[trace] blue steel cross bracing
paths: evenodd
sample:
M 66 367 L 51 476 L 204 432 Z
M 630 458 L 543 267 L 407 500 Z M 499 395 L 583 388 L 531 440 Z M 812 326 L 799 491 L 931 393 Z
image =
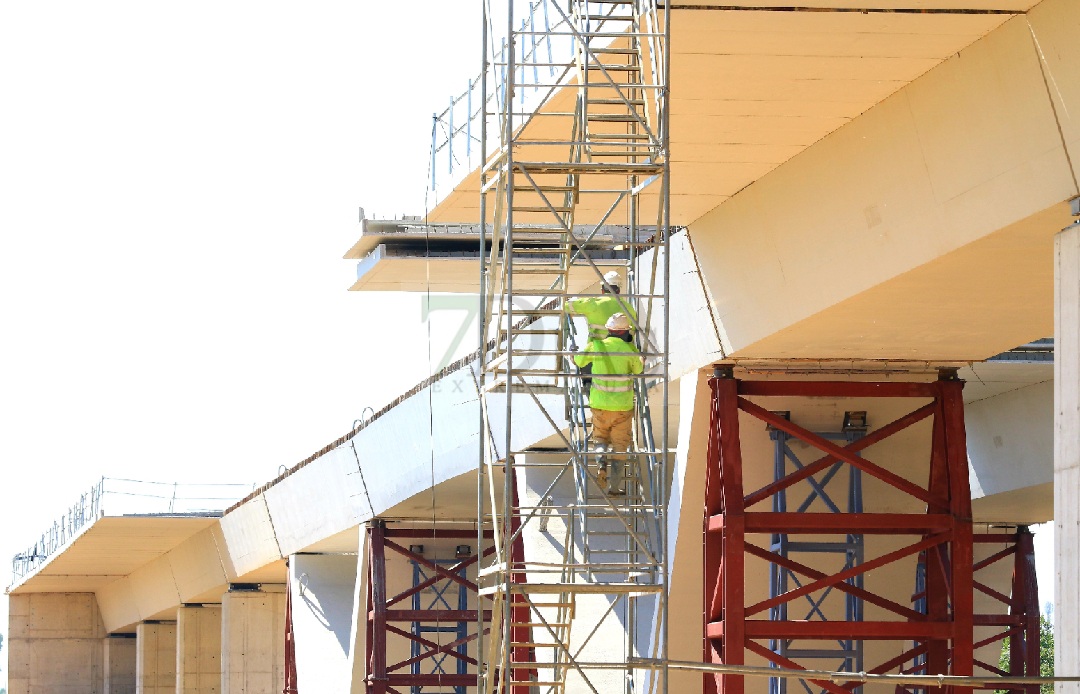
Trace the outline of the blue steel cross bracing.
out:
M 811 490 L 797 508 L 797 512 L 806 512 L 816 500 L 820 500 L 831 513 L 859 513 L 863 512 L 861 471 L 853 466 L 848 466 L 845 509 L 841 509 L 829 494 L 843 483 L 836 478 L 844 463 L 838 462 L 826 470 L 820 479 L 810 475 L 806 481 Z M 861 534 L 849 534 L 844 542 L 816 542 L 792 541 L 786 533 L 778 533 L 771 536 L 771 551 L 786 559 L 791 553 L 836 554 L 844 556 L 842 571 L 863 563 L 863 538 Z M 859 672 L 863 667 L 863 646 L 861 641 L 841 639 L 835 648 L 797 649 L 792 647 L 793 640 L 770 640 L 769 649 L 782 656 L 837 661 L 837 671 Z M 788 461 L 797 472 L 805 467 L 789 444 L 791 436 L 785 432 L 770 428 L 769 435 L 774 444 L 774 481 L 780 481 L 788 475 Z M 773 564 L 770 570 L 770 599 L 788 592 L 790 579 L 798 589 L 802 584 L 797 575 L 789 569 Z M 804 620 L 828 621 L 821 607 L 833 590 L 830 586 L 815 599 L 813 593 L 804 596 L 810 606 Z M 845 621 L 863 621 L 863 599 L 845 592 Z M 865 430 L 855 429 L 841 432 L 814 432 L 822 438 L 850 443 L 865 435 Z M 787 488 L 772 496 L 772 511 L 788 512 Z M 771 677 L 769 694 L 786 694 L 788 679 Z M 770 619 L 788 621 L 788 603 L 784 602 L 770 609 Z M 845 582 L 857 588 L 863 588 L 863 575 L 859 574 Z M 807 694 L 817 694 L 805 680 L 799 680 Z
M 442 609 L 464 611 L 468 610 L 468 591 L 465 585 L 444 578 L 431 585 L 432 595 L 428 605 L 422 603 L 422 591 L 418 591 L 412 595 L 412 610 L 437 610 Z M 468 636 L 469 622 L 461 621 L 450 622 L 433 626 L 420 621 L 413 621 L 411 627 L 411 631 L 415 637 L 427 633 L 453 633 L 457 641 L 464 641 Z M 412 675 L 427 674 L 448 674 L 442 664 L 451 656 L 448 652 L 431 658 L 431 672 L 421 673 L 421 661 L 413 662 L 411 666 Z M 417 560 L 409 560 L 413 568 L 412 584 L 414 588 L 432 579 Z M 456 659 L 456 674 L 463 675 L 468 673 L 466 660 L 468 645 L 463 642 L 454 649 L 463 657 Z M 422 645 L 418 640 L 411 640 L 411 658 L 416 659 L 421 655 Z M 459 560 L 434 560 L 435 564 L 450 567 L 457 565 Z M 410 694 L 422 694 L 426 687 L 410 686 Z M 452 686 L 454 694 L 465 694 L 466 686 Z M 461 578 L 466 579 L 466 571 L 463 566 L 456 572 Z M 450 604 L 449 598 L 455 598 L 453 589 L 456 589 L 456 606 Z M 427 693 L 431 694 L 432 690 L 428 686 Z

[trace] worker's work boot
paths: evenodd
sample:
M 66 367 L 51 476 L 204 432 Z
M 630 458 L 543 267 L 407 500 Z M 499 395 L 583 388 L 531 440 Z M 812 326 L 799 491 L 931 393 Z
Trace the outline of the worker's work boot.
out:
M 608 466 L 605 454 L 610 451 L 610 446 L 601 442 L 594 444 L 594 451 L 597 455 L 597 464 L 598 468 L 597 477 L 598 484 L 601 489 L 606 491 L 609 479 L 608 474 Z

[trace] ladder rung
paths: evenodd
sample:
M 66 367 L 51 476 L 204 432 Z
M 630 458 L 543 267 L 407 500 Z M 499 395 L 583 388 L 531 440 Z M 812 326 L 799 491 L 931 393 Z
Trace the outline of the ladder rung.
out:
M 535 330 L 521 329 L 515 332 L 515 336 L 524 335 L 559 335 L 563 332 L 558 329 L 543 329 Z M 500 332 L 500 339 L 505 338 L 508 333 L 505 331 Z
M 589 63 L 585 63 L 585 70 L 601 70 L 611 73 L 618 72 L 623 73 L 640 72 L 641 68 L 636 65 L 625 64 Z M 626 85 L 632 88 L 634 85 Z
M 523 317 L 533 317 L 556 316 L 564 315 L 565 311 L 558 309 L 517 309 L 513 311 L 515 319 Z M 514 332 L 520 332 L 522 329 L 515 329 Z
M 532 192 L 538 194 L 542 192 L 571 192 L 577 189 L 573 186 L 567 185 L 541 185 L 535 186 L 523 184 L 514 184 L 512 188 L 516 191 Z
M 546 206 L 518 206 L 516 205 L 511 209 L 515 212 L 520 212 L 535 213 L 539 212 L 554 213 L 567 213 L 573 211 L 573 207 L 557 206 L 551 206 L 550 208 Z
M 514 164 L 532 172 L 587 173 L 638 174 L 645 175 L 658 174 L 663 171 L 663 164 L 647 162 L 635 163 L 621 163 L 569 162 L 550 162 L 536 161 L 520 162 Z
M 629 99 L 587 99 L 587 105 L 615 105 L 624 106 L 628 105 L 635 106 L 645 106 L 646 102 L 642 99 Z
M 642 154 L 631 151 L 615 152 L 607 151 L 591 152 L 593 157 L 619 157 L 626 158 L 638 156 Z
M 518 267 L 513 270 L 514 275 L 542 275 L 565 274 L 568 270 L 559 266 L 545 267 L 535 267 L 535 263 L 533 267 Z M 536 290 L 527 295 L 537 295 L 541 293 L 546 294 L 544 290 Z M 512 295 L 519 295 L 515 292 L 512 292 Z
M 546 681 L 524 680 L 508 679 L 507 684 L 508 687 L 526 686 L 531 687 L 546 687 L 550 688 L 554 687 L 563 688 L 566 683 L 559 681 Z M 536 667 L 531 663 L 517 665 L 517 667 Z
M 618 122 L 622 123 L 627 122 L 636 122 L 641 119 L 640 116 L 629 114 L 587 114 L 587 120 L 598 122 Z
M 639 90 L 652 89 L 657 88 L 653 85 L 628 82 L 612 82 L 607 80 L 596 82 L 587 82 L 583 84 L 573 85 L 580 88 L 583 87 L 592 90 L 603 88 L 615 89 L 620 91 L 634 89 Z
M 590 132 L 590 137 L 597 137 L 608 138 L 614 140 L 646 140 L 650 139 L 650 135 L 643 133 L 602 133 Z M 588 144 L 595 144 L 595 141 L 589 140 Z

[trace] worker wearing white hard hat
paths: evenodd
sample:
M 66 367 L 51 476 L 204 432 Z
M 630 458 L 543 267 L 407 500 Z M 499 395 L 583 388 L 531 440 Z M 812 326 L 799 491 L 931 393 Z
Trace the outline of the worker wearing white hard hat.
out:
M 622 471 L 626 469 L 624 454 L 632 445 L 632 431 L 635 402 L 633 375 L 643 373 L 643 360 L 633 341 L 630 330 L 631 322 L 626 314 L 618 312 L 609 317 L 605 324 L 608 336 L 602 340 L 590 340 L 582 353 L 575 355 L 574 360 L 579 367 L 592 366 L 592 383 L 588 395 L 593 427 L 591 436 L 594 449 L 598 454 L 598 480 L 602 488 L 606 488 L 609 494 L 618 495 L 625 493 Z
M 608 333 L 604 323 L 613 315 L 618 312 L 626 313 L 636 321 L 636 312 L 629 306 L 629 302 L 619 297 L 622 281 L 617 271 L 609 271 L 604 275 L 601 290 L 603 296 L 595 297 L 583 297 L 567 301 L 566 308 L 571 313 L 584 316 L 588 323 L 590 340 L 597 339 L 604 339 Z

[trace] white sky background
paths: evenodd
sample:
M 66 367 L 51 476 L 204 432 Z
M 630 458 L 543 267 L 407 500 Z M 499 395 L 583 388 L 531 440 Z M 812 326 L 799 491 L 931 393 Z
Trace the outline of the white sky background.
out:
M 170 3 L 140 1 L 0 3 L 0 539 L 0 584 L 9 584 L 9 562 L 102 475 L 162 481 L 263 483 L 348 431 L 365 406 L 379 407 L 427 375 L 428 347 L 417 295 L 349 293 L 356 264 L 340 258 L 359 236 L 358 206 L 379 217 L 423 213 L 431 118 L 480 71 L 479 2 L 334 0 L 305 3 L 223 1 Z M 7 601 L 0 599 L 0 633 L 7 634 Z M 4 647 L 0 688 L 7 679 Z M 476 344 L 471 331 L 462 350 Z
M 418 295 L 348 293 L 356 263 L 340 259 L 359 235 L 357 207 L 376 217 L 423 213 L 432 112 L 441 110 L 479 71 L 479 2 L 330 0 L 309 3 L 205 1 L 167 3 L 140 1 L 0 3 L 0 521 L 0 584 L 8 585 L 8 563 L 102 475 L 159 481 L 263 483 L 344 433 L 367 405 L 377 409 L 428 374 L 428 343 Z M 435 326 L 431 360 L 437 363 L 456 323 Z M 0 633 L 7 634 L 7 601 L 0 599 Z M 1052 555 L 1041 532 L 1038 553 Z M 459 353 L 476 345 L 472 330 Z M 1043 589 L 1052 594 L 1048 573 L 1042 574 Z M 6 647 L 0 686 L 6 686 Z

